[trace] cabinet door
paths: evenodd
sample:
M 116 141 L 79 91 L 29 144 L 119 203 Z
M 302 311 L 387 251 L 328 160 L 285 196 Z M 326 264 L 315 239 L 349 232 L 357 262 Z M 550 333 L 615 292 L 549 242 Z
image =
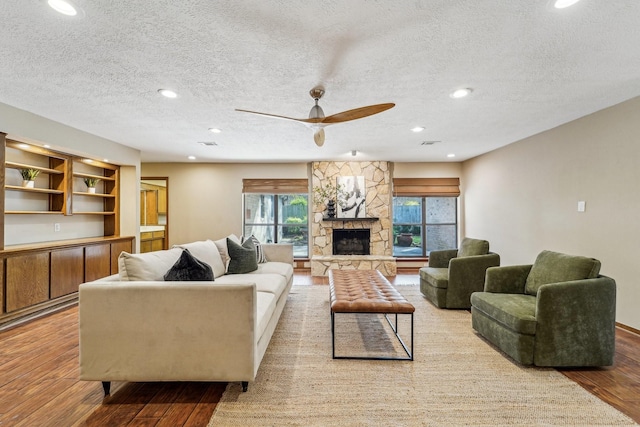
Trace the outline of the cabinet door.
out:
M 25 307 L 40 303 L 48 300 L 49 296 L 49 252 L 39 253 L 6 258 L 6 311 L 10 312 Z
M 129 240 L 127 241 L 115 242 L 111 243 L 111 274 L 115 274 L 118 273 L 118 258 L 121 252 L 126 251 L 124 252 L 132 253 L 133 251 L 132 244 L 133 246 L 133 240 Z
M 4 313 L 4 287 L 5 289 L 4 282 L 4 259 L 0 259 L 0 314 Z
M 84 280 L 83 247 L 51 251 L 51 282 L 50 297 L 55 298 L 78 291 L 78 287 Z
M 107 243 L 107 244 L 88 246 L 85 249 L 85 282 L 93 281 L 111 275 L 111 245 Z

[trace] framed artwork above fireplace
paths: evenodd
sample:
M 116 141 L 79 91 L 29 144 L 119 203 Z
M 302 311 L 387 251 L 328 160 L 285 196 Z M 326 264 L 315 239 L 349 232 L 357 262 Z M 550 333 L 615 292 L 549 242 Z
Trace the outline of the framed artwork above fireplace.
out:
M 365 176 L 339 176 L 336 178 L 338 188 L 340 188 L 337 213 L 338 218 L 366 218 L 366 199 Z

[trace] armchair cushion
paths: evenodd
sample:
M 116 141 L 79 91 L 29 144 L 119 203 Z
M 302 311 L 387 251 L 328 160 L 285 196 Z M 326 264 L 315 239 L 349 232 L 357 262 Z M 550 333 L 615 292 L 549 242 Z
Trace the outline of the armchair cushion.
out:
M 531 295 L 537 295 L 540 286 L 547 284 L 576 280 L 589 279 L 598 277 L 601 265 L 599 260 L 582 256 L 569 255 L 545 250 L 540 253 L 536 259 L 527 278 L 525 286 L 525 293 Z
M 464 257 L 469 256 L 484 255 L 488 254 L 489 250 L 489 242 L 486 240 L 475 239 L 469 238 L 464 238 L 461 243 L 457 253 L 457 257 Z
M 449 277 L 449 268 L 442 268 L 424 267 L 420 269 L 420 278 L 430 285 L 437 288 L 445 289 L 448 287 Z
M 533 335 L 536 333 L 536 296 L 520 294 L 509 294 L 482 292 L 476 292 L 471 295 L 471 300 L 472 306 L 480 310 L 490 317 L 514 331 L 522 334 Z

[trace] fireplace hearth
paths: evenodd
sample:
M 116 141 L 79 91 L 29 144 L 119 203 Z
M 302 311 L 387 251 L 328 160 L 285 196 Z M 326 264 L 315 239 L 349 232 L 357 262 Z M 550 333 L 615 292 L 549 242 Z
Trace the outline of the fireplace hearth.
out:
M 370 229 L 333 229 L 333 255 L 370 255 Z

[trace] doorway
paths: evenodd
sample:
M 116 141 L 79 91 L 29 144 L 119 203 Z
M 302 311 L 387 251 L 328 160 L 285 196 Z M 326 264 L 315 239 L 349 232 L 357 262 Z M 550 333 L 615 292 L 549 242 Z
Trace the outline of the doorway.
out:
M 142 177 L 140 184 L 140 253 L 168 249 L 169 244 L 168 239 L 169 214 L 168 203 L 168 177 Z

